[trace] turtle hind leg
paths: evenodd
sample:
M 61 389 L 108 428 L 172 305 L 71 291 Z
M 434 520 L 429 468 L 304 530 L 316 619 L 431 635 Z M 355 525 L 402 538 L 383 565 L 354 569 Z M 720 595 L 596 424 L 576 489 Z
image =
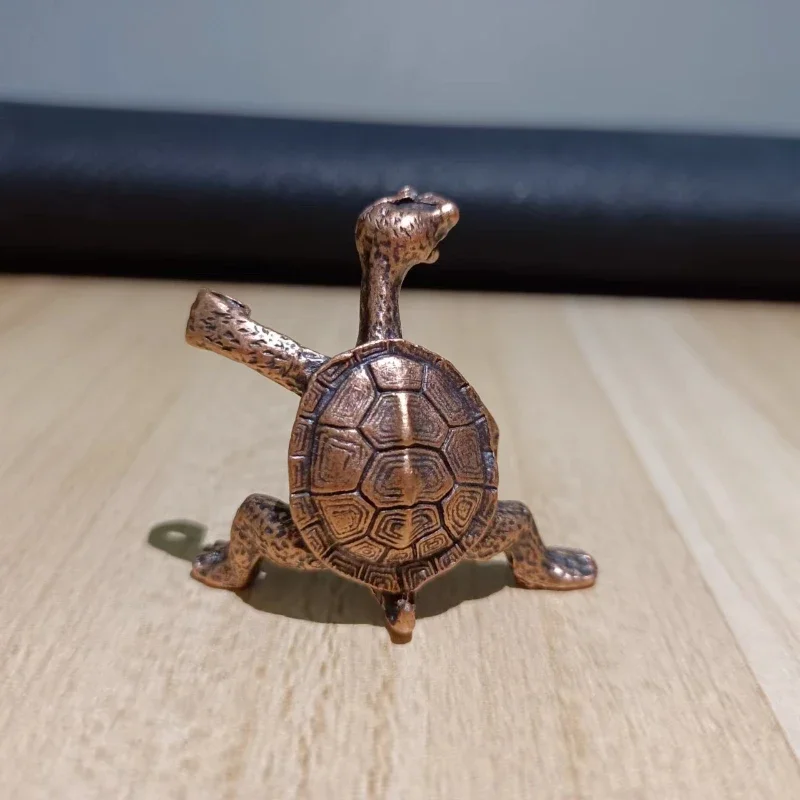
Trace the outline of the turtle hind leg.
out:
M 415 593 L 398 594 L 373 590 L 373 594 L 381 605 L 385 615 L 385 623 L 391 639 L 394 644 L 405 644 L 411 641 L 416 620 L 415 605 Z
M 265 495 L 253 494 L 244 501 L 236 513 L 231 527 L 230 542 L 220 541 L 208 547 L 194 559 L 191 576 L 208 586 L 233 590 L 242 589 L 249 585 L 255 577 L 260 561 L 266 559 L 281 566 L 303 569 L 320 569 L 321 565 L 306 547 L 291 517 L 289 506 L 282 501 Z
M 596 583 L 597 566 L 592 556 L 582 550 L 560 547 L 546 547 L 542 541 L 530 510 L 523 503 L 512 501 L 499 502 L 492 528 L 471 552 L 470 557 L 476 559 L 486 559 L 502 552 L 506 554 L 517 584 L 520 588 L 566 590 L 586 588 Z

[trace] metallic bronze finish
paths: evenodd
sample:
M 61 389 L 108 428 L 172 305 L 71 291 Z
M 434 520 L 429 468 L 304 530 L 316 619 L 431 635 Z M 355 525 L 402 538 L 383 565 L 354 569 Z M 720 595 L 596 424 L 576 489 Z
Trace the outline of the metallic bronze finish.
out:
M 356 244 L 362 267 L 360 322 L 357 344 L 388 339 L 402 339 L 399 309 L 399 291 L 409 269 L 419 263 L 434 263 L 438 258 L 438 245 L 458 221 L 459 213 L 454 203 L 433 193 L 418 194 L 410 187 L 405 187 L 393 197 L 381 198 L 363 211 L 356 224 Z
M 191 309 L 186 329 L 186 340 L 191 345 L 218 353 L 226 357 L 244 364 L 299 395 L 303 395 L 312 374 L 328 360 L 326 356 L 303 347 L 289 337 L 265 327 L 250 319 L 250 309 L 236 300 L 214 292 L 203 290 L 198 295 Z
M 383 609 L 393 642 L 409 642 L 415 624 L 415 592 L 425 583 L 465 558 L 483 560 L 505 552 L 518 586 L 530 589 L 572 589 L 592 586 L 598 570 L 592 557 L 582 551 L 544 546 L 528 507 L 518 502 L 497 502 L 497 453 L 499 433 L 493 417 L 464 377 L 445 359 L 402 338 L 398 294 L 407 271 L 416 264 L 436 261 L 439 244 L 460 218 L 457 207 L 446 198 L 405 188 L 396 195 L 378 200 L 358 216 L 356 242 L 362 266 L 360 326 L 356 348 L 329 359 L 251 320 L 249 308 L 223 295 L 201 290 L 191 310 L 186 335 L 188 343 L 241 362 L 301 396 L 288 453 L 290 504 L 262 495 L 250 495 L 236 513 L 229 541 L 212 544 L 194 561 L 192 576 L 212 587 L 240 590 L 251 582 L 262 559 L 298 569 L 329 569 L 371 588 Z
M 292 514 L 310 551 L 327 566 L 349 578 L 390 593 L 411 593 L 432 577 L 452 567 L 481 539 L 493 518 L 497 502 L 497 469 L 488 411 L 466 381 L 447 361 L 406 340 L 382 340 L 357 347 L 336 357 L 313 377 L 300 404 L 290 443 L 289 474 Z

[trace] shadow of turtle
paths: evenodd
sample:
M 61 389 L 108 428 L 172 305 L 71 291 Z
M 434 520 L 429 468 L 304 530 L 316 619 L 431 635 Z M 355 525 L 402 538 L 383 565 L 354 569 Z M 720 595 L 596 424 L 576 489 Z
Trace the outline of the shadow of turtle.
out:
M 257 610 L 290 618 L 323 623 L 384 625 L 383 615 L 371 592 L 364 586 L 342 578 L 331 571 L 307 572 L 282 568 L 264 561 L 264 570 L 249 587 L 235 593 L 246 603 Z M 481 599 L 514 585 L 511 572 L 506 563 L 462 561 L 459 565 L 427 584 L 419 593 L 417 599 L 417 619 L 432 617 L 446 612 L 465 602 Z M 150 530 L 147 539 L 149 545 L 176 558 L 190 563 L 202 548 L 206 527 L 191 520 L 172 520 L 159 523 Z

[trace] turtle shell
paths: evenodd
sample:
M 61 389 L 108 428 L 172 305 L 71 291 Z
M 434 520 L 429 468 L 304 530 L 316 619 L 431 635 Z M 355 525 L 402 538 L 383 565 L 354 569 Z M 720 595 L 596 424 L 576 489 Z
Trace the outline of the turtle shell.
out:
M 293 517 L 307 546 L 323 563 L 344 576 L 387 592 L 409 592 L 456 564 L 483 535 L 495 512 L 497 500 L 497 426 L 474 390 L 448 361 L 421 347 L 400 339 L 365 344 L 331 359 L 312 378 L 301 401 L 292 433 L 289 454 L 290 505 Z

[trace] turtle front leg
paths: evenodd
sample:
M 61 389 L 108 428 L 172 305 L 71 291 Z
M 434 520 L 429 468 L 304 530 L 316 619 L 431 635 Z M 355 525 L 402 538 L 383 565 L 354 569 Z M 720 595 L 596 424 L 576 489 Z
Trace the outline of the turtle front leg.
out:
M 261 559 L 266 559 L 277 565 L 304 570 L 322 570 L 322 565 L 306 547 L 299 532 L 292 519 L 289 506 L 282 501 L 265 495 L 253 494 L 244 501 L 238 510 L 233 521 L 229 541 L 219 541 L 208 547 L 194 559 L 191 576 L 210 587 L 234 590 L 245 588 L 255 577 Z
M 518 586 L 528 589 L 545 589 L 566 590 L 586 588 L 594 584 L 597 576 L 597 566 L 592 556 L 582 550 L 560 547 L 546 547 L 539 534 L 531 512 L 523 503 L 514 501 L 501 501 L 498 505 L 492 528 L 469 554 L 470 558 L 478 560 L 488 559 L 502 552 L 506 554 Z
M 186 341 L 193 346 L 214 352 L 245 365 L 301 396 L 306 390 L 310 377 L 328 360 L 326 356 L 304 347 L 289 337 L 263 326 L 251 319 L 250 308 L 228 296 L 202 289 L 198 294 L 190 312 L 186 329 Z
M 386 627 L 394 644 L 404 644 L 411 641 L 416 619 L 415 614 L 415 593 L 395 594 L 372 589 L 373 594 L 381 605 L 384 611 L 386 622 Z

